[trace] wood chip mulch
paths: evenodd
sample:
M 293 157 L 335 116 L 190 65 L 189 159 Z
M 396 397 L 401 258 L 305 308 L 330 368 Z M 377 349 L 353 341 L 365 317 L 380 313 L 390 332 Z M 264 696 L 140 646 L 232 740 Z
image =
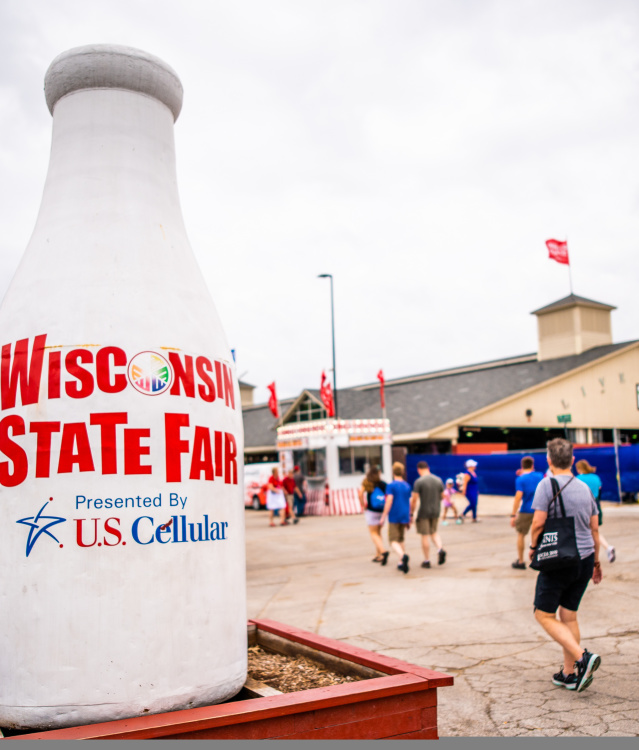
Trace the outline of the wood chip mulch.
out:
M 358 681 L 363 678 L 355 676 L 346 676 L 333 672 L 328 668 L 303 656 L 296 656 L 277 654 L 266 651 L 259 646 L 253 646 L 248 648 L 248 673 L 251 678 L 264 683 L 284 693 L 294 692 L 308 689 Z

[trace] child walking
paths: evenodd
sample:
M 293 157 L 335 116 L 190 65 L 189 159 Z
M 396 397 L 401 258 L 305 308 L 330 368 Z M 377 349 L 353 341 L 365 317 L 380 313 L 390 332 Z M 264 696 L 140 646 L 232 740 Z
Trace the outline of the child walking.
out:
M 446 480 L 443 496 L 444 510 L 442 518 L 442 525 L 448 525 L 448 521 L 446 519 L 449 509 L 453 510 L 455 522 L 460 525 L 463 521 L 463 520 L 459 515 L 456 507 L 453 501 L 453 496 L 456 492 L 453 479 L 451 478 Z

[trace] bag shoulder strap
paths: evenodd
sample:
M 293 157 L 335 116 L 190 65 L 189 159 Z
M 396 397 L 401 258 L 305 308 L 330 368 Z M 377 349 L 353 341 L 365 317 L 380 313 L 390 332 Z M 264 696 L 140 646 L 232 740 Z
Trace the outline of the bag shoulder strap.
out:
M 549 513 L 550 511 L 550 506 L 558 500 L 561 510 L 562 517 L 565 518 L 566 516 L 565 508 L 562 496 L 562 490 L 575 478 L 574 474 L 566 483 L 563 488 L 560 488 L 557 480 L 553 476 L 551 479 L 551 484 L 554 495 L 549 504 Z M 557 509 L 555 504 L 554 509 L 554 517 L 558 517 Z

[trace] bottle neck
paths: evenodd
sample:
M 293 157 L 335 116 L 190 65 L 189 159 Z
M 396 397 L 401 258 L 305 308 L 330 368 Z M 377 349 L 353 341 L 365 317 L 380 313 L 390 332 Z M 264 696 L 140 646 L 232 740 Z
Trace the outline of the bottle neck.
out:
M 49 168 L 38 222 L 47 222 L 48 226 L 84 224 L 89 218 L 99 231 L 101 225 L 110 226 L 116 219 L 120 228 L 128 222 L 138 222 L 168 224 L 182 221 L 176 179 L 173 116 L 165 105 L 146 95 L 120 89 L 93 89 L 69 94 L 58 101 L 54 110 L 52 143 Z

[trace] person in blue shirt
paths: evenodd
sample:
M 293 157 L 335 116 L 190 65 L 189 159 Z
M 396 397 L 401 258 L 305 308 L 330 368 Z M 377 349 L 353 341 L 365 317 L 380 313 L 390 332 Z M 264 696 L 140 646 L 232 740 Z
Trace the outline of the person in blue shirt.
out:
M 591 466 L 587 460 L 582 459 L 576 462 L 575 467 L 577 471 L 577 478 L 586 484 L 591 491 L 597 505 L 598 513 L 599 527 L 601 527 L 603 520 L 601 505 L 600 500 L 602 484 L 601 480 L 596 473 L 596 467 Z M 610 545 L 601 533 L 599 533 L 599 541 L 606 549 L 607 557 L 610 563 L 614 562 L 616 558 L 616 554 L 614 546 Z
M 404 480 L 404 464 L 397 462 L 392 466 L 393 476 L 393 481 L 387 485 L 385 506 L 380 521 L 380 528 L 388 518 L 389 526 L 388 534 L 390 546 L 400 559 L 397 569 L 406 574 L 409 569 L 409 557 L 406 553 L 404 545 L 405 531 L 409 528 L 411 519 L 410 502 L 412 491 L 410 485 Z
M 477 514 L 478 494 L 478 480 L 476 472 L 477 462 L 473 459 L 468 459 L 465 463 L 466 470 L 463 474 L 462 484 L 460 488 L 460 493 L 466 497 L 468 504 L 462 515 L 462 521 L 468 512 L 472 513 L 474 523 L 478 522 Z
M 512 514 L 510 518 L 510 525 L 517 531 L 517 559 L 511 566 L 516 569 L 525 569 L 524 555 L 525 537 L 529 532 L 532 524 L 534 512 L 532 505 L 537 486 L 543 478 L 543 474 L 534 470 L 534 459 L 528 456 L 521 459 L 521 471 L 517 477 L 515 485 L 516 490 Z

